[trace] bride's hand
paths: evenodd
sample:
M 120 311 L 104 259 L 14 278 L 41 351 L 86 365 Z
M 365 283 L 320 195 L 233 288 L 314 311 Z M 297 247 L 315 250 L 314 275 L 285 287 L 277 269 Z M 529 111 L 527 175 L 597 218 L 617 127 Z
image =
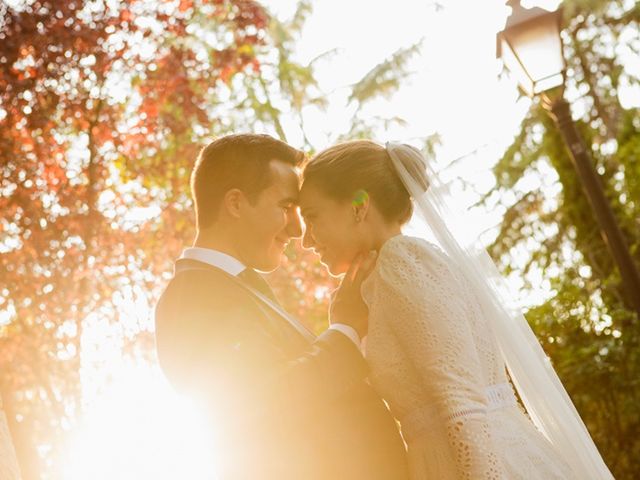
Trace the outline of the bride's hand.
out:
M 360 289 L 362 283 L 368 276 L 375 266 L 376 252 L 374 251 L 367 253 L 358 255 L 354 260 L 343 278 L 339 287 L 332 294 L 329 312 L 329 320 L 330 324 L 338 323 L 348 325 L 354 328 L 362 339 L 367 333 L 368 327 L 368 309 L 361 296 Z

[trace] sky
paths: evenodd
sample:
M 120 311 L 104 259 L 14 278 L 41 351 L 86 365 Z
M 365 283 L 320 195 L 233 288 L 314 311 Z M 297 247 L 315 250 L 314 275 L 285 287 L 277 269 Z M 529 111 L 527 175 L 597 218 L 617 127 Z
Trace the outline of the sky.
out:
M 337 53 L 317 64 L 316 75 L 323 91 L 329 92 L 329 106 L 326 112 L 310 111 L 305 121 L 311 142 L 319 147 L 326 146 L 340 133 L 347 131 L 352 110 L 347 104 L 348 87 L 359 80 L 374 66 L 400 49 L 421 42 L 421 50 L 411 63 L 410 69 L 413 73 L 391 99 L 379 99 L 365 108 L 365 114 L 372 117 L 398 115 L 407 121 L 406 126 L 397 126 L 380 134 L 378 141 L 402 141 L 420 146 L 423 139 L 437 132 L 443 140 L 437 154 L 437 168 L 445 181 L 454 180 L 458 183 L 456 197 L 459 208 L 463 210 L 477 200 L 479 194 L 494 185 L 491 167 L 517 134 L 520 123 L 531 103 L 526 97 L 519 100 L 515 82 L 508 78 L 498 79 L 503 66 L 495 57 L 496 34 L 503 26 L 510 9 L 500 1 L 473 2 L 462 0 L 442 0 L 442 8 L 436 8 L 433 1 L 397 0 L 393 2 L 354 0 L 349 1 L 325 0 L 313 2 L 313 11 L 306 24 L 297 47 L 298 61 L 305 63 L 325 52 L 336 49 Z M 280 19 L 291 16 L 297 4 L 296 0 L 267 0 L 263 3 Z M 474 235 L 499 224 L 501 211 L 476 213 Z M 297 131 L 292 127 L 288 132 L 291 144 L 302 143 L 296 136 Z M 558 1 L 543 1 L 536 4 L 550 8 L 557 6 Z
M 412 74 L 391 98 L 377 100 L 366 106 L 364 111 L 367 116 L 401 116 L 407 123 L 379 133 L 378 141 L 400 141 L 422 146 L 423 139 L 436 132 L 443 143 L 437 151 L 434 168 L 450 191 L 452 208 L 464 218 L 464 232 L 471 238 L 481 238 L 485 245 L 493 240 L 504 211 L 504 207 L 467 210 L 495 184 L 491 168 L 513 140 L 531 103 L 531 99 L 519 97 L 515 81 L 507 76 L 501 76 L 502 64 L 496 57 L 496 33 L 503 28 L 511 9 L 501 1 L 443 0 L 439 2 L 408 0 L 396 0 L 392 2 L 354 0 L 348 1 L 324 0 L 313 2 L 313 11 L 306 23 L 296 50 L 297 60 L 304 64 L 321 54 L 335 49 L 336 53 L 316 66 L 316 75 L 322 90 L 329 93 L 327 112 L 309 111 L 305 123 L 312 144 L 320 148 L 330 145 L 337 135 L 348 130 L 352 109 L 347 104 L 349 86 L 361 79 L 370 69 L 400 49 L 421 42 L 421 49 L 410 64 Z M 280 19 L 290 17 L 295 10 L 297 0 L 266 0 L 263 4 Z M 517 300 L 521 305 L 541 302 L 550 290 L 544 287 Z M 556 180 L 555 172 L 548 168 L 546 179 L 530 178 L 532 188 Z M 550 9 L 557 8 L 558 0 L 523 2 L 526 7 L 535 5 Z M 522 279 L 514 278 L 509 282 L 514 296 L 519 296 L 523 284 Z M 302 142 L 293 126 L 288 132 L 288 140 L 295 145 Z M 524 263 L 526 255 L 524 251 L 520 262 Z
M 326 51 L 337 49 L 337 54 L 318 66 L 316 74 L 325 91 L 334 92 L 327 117 L 308 127 L 316 130 L 317 140 L 328 130 L 346 129 L 349 120 L 344 114 L 344 98 L 346 87 L 360 79 L 375 65 L 399 49 L 422 41 L 421 53 L 412 64 L 413 76 L 389 102 L 379 101 L 369 113 L 397 114 L 408 120 L 408 127 L 387 133 L 396 140 L 422 138 L 437 130 L 449 140 L 451 152 L 465 152 L 514 130 L 521 115 L 515 107 L 516 89 L 498 88 L 497 75 L 501 67 L 495 57 L 495 34 L 504 23 L 508 10 L 499 2 L 446 1 L 439 12 L 429 1 L 397 0 L 390 6 L 388 2 L 322 0 L 314 2 L 312 15 L 307 22 L 297 51 L 300 61 L 307 61 Z M 264 3 L 278 16 L 290 15 L 296 4 L 295 0 L 269 0 Z M 492 122 L 486 122 L 487 112 L 491 112 Z
M 531 105 L 531 99 L 519 96 L 515 80 L 502 74 L 502 62 L 496 58 L 496 35 L 503 27 L 511 9 L 501 0 L 480 1 L 458 0 L 396 0 L 392 2 L 359 0 L 316 0 L 297 46 L 297 58 L 303 65 L 323 53 L 335 49 L 336 53 L 316 65 L 316 76 L 323 91 L 330 92 L 327 112 L 310 111 L 305 121 L 311 143 L 320 148 L 335 142 L 336 134 L 348 131 L 351 112 L 347 100 L 350 85 L 358 81 L 374 66 L 398 50 L 421 42 L 421 50 L 411 63 L 412 74 L 392 98 L 377 100 L 365 108 L 366 115 L 387 117 L 398 115 L 408 123 L 379 133 L 378 142 L 399 141 L 422 147 L 422 141 L 431 134 L 438 133 L 443 144 L 436 152 L 434 169 L 449 188 L 451 207 L 464 218 L 464 231 L 472 238 L 479 238 L 487 246 L 495 237 L 504 212 L 503 206 L 470 209 L 495 183 L 492 168 L 519 132 L 521 122 Z M 534 291 L 524 289 L 523 279 L 515 275 L 509 279 L 512 295 L 522 307 L 538 304 L 551 294 L 550 282 L 542 278 L 542 272 L 534 269 L 529 272 L 531 284 L 539 287 Z M 553 203 L 558 193 L 557 173 L 542 162 L 537 172 L 522 179 L 518 186 L 527 190 L 542 189 Z M 281 19 L 292 16 L 297 4 L 297 0 L 263 0 L 268 9 Z M 620 89 L 621 103 L 628 108 L 640 106 L 640 89 Z M 554 11 L 560 4 L 560 0 L 521 0 L 526 9 L 535 6 Z M 640 71 L 640 62 L 629 52 L 618 52 L 630 73 Z M 518 266 L 524 265 L 534 245 L 522 245 L 522 252 L 514 252 L 512 262 Z M 287 138 L 292 144 L 303 144 L 292 127 Z M 515 192 L 507 192 L 504 198 L 515 197 Z

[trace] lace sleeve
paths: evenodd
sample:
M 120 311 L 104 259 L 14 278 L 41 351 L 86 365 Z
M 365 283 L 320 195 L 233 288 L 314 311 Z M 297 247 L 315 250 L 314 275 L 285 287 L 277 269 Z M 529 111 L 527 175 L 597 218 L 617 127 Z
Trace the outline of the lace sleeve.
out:
M 487 421 L 487 401 L 473 337 L 461 296 L 463 292 L 443 253 L 434 246 L 418 240 L 405 238 L 393 245 L 378 261 L 379 280 L 376 295 L 403 349 L 411 360 L 426 401 L 434 402 L 437 411 L 445 423 L 449 446 L 455 459 L 460 479 L 498 479 L 504 477 L 491 437 Z

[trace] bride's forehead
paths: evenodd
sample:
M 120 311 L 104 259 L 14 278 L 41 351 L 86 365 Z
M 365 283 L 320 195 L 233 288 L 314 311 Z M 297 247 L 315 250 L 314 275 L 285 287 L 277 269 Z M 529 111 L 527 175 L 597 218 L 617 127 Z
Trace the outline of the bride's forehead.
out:
M 320 189 L 314 188 L 307 189 L 303 185 L 299 198 L 298 204 L 302 215 L 305 216 L 319 212 L 328 211 L 333 212 L 347 208 L 349 208 L 349 202 L 340 202 L 335 200 Z
M 302 187 L 300 191 L 299 200 L 301 207 L 310 207 L 317 206 L 320 204 L 322 204 L 325 199 L 325 195 L 317 188 L 313 186 L 303 183 Z

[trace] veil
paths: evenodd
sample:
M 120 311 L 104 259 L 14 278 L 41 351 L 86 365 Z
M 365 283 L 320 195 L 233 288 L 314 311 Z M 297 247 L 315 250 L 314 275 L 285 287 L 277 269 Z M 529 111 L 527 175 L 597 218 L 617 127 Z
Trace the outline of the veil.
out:
M 513 307 L 507 292 L 506 284 L 486 250 L 471 239 L 459 238 L 447 224 L 454 218 L 447 206 L 446 189 L 418 149 L 405 144 L 387 143 L 386 148 L 395 169 L 413 199 L 416 212 L 426 224 L 421 226 L 426 236 L 430 233 L 442 249 L 454 262 L 470 282 L 480 300 L 480 306 L 494 333 L 509 374 L 528 413 L 536 426 L 547 438 L 574 472 L 579 479 L 613 479 L 579 415 L 532 330 L 520 311 Z

